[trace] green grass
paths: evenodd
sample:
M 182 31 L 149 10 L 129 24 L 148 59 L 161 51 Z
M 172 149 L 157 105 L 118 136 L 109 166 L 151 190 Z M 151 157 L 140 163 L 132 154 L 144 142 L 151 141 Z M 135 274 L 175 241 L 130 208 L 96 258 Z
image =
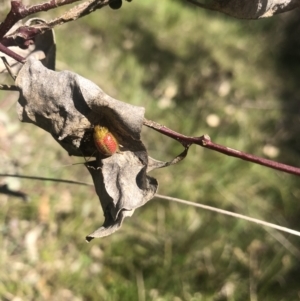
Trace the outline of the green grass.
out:
M 103 223 L 103 215 L 99 202 L 92 187 L 23 180 L 12 182 L 30 196 L 30 202 L 23 203 L 17 199 L 0 195 L 1 209 L 0 300 L 14 300 L 17 296 L 21 300 L 112 300 L 196 301 L 201 300 L 285 300 L 299 300 L 299 254 L 300 240 L 296 237 L 269 230 L 247 222 L 166 201 L 154 199 L 126 219 L 121 229 L 112 236 L 86 243 L 84 238 Z M 183 2 L 167 0 L 158 4 L 150 0 L 125 2 L 121 10 L 115 11 L 105 8 L 81 20 L 57 28 L 57 68 L 71 70 L 93 81 L 114 98 L 146 108 L 146 117 L 187 135 L 199 136 L 208 133 L 214 142 L 265 157 L 263 149 L 268 143 L 275 146 L 281 151 L 276 160 L 299 166 L 299 92 L 299 55 L 294 49 L 300 24 L 292 14 L 256 21 L 236 20 L 220 14 L 201 10 Z M 222 155 L 193 145 L 187 158 L 177 165 L 150 173 L 159 180 L 159 193 L 210 205 L 259 218 L 299 230 L 300 202 L 299 178 Z M 84 160 L 69 157 L 48 134 L 28 124 L 19 124 L 13 107 L 18 95 L 8 99 L 8 93 L 1 93 L 0 109 L 9 119 L 4 128 L 0 147 L 3 172 L 18 172 L 22 174 L 92 182 L 83 165 L 65 166 Z M 145 128 L 143 132 L 143 139 L 154 159 L 169 160 L 181 152 L 182 148 L 178 143 Z M 206 120 L 210 114 L 218 115 L 220 123 L 218 127 L 210 127 Z

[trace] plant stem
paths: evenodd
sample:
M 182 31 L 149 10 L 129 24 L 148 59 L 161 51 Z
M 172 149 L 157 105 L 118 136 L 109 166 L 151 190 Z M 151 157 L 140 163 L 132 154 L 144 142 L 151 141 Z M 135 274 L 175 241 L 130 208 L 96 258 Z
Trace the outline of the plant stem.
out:
M 181 143 L 184 147 L 188 146 L 192 144 L 196 144 L 201 146 L 224 154 L 230 156 L 234 157 L 257 164 L 265 166 L 273 169 L 300 176 L 300 168 L 295 167 L 270 160 L 253 155 L 237 150 L 221 145 L 212 142 L 208 135 L 204 135 L 200 137 L 191 137 L 183 135 L 153 121 L 148 120 L 144 118 L 144 125 L 153 129 L 163 134 L 176 140 Z
M 4 53 L 9 56 L 16 60 L 17 61 L 21 63 L 24 63 L 25 62 L 25 58 L 19 55 L 2 44 L 0 42 L 0 52 Z
M 0 51 L 13 58 L 19 62 L 24 62 L 26 59 L 20 56 L 9 49 L 5 46 L 16 46 L 15 42 L 8 39 L 4 37 L 11 28 L 19 21 L 31 15 L 39 12 L 46 11 L 68 4 L 76 2 L 81 0 L 51 0 L 47 2 L 40 4 L 29 6 L 24 6 L 21 0 L 11 0 L 11 9 L 2 23 L 0 23 Z M 30 36 L 31 40 L 35 35 L 42 33 L 37 30 L 36 32 L 32 32 L 32 28 L 26 27 L 22 27 L 23 31 L 22 36 L 23 40 L 29 39 Z M 44 28 L 44 31 L 51 29 L 49 28 Z

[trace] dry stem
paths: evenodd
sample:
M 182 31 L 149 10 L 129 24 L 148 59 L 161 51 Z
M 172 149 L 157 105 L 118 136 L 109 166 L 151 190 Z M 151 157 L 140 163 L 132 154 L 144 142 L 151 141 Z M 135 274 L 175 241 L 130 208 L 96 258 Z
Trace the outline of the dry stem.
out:
M 176 140 L 186 147 L 192 144 L 196 144 L 201 146 L 224 154 L 230 156 L 238 158 L 243 160 L 252 162 L 256 164 L 262 165 L 273 169 L 300 176 L 300 168 L 295 167 L 284 164 L 271 160 L 270 160 L 253 155 L 212 142 L 209 136 L 205 135 L 198 137 L 192 137 L 183 135 L 153 121 L 148 120 L 144 118 L 144 125 L 153 129 L 163 134 Z
M 22 63 L 26 60 L 21 56 L 8 49 L 9 46 L 18 46 L 25 49 L 31 44 L 36 36 L 43 33 L 48 30 L 52 29 L 54 26 L 63 24 L 75 20 L 91 13 L 96 10 L 108 5 L 110 0 L 90 0 L 82 3 L 70 9 L 61 16 L 43 24 L 39 24 L 31 26 L 20 26 L 15 32 L 5 36 L 10 29 L 19 21 L 31 15 L 39 12 L 46 11 L 57 8 L 57 7 L 76 2 L 81 0 L 51 0 L 44 3 L 31 6 L 24 6 L 21 0 L 11 1 L 11 9 L 5 19 L 0 25 L 0 51 L 13 58 L 17 61 Z

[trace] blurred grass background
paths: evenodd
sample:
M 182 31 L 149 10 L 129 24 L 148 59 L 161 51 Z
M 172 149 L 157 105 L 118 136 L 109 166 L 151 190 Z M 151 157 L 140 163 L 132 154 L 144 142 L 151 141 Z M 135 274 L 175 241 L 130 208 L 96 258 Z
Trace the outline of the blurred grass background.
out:
M 103 223 L 103 215 L 93 187 L 6 178 L 0 178 L 0 184 L 6 183 L 13 189 L 19 189 L 31 196 L 28 203 L 16 198 L 0 195 L 0 299 L 16 301 L 25 300 L 112 300 L 170 300 L 174 301 L 187 300 L 300 300 L 300 239 L 295 237 L 232 218 L 170 202 L 154 199 L 125 221 L 122 228 L 111 236 L 86 243 L 84 238 Z M 56 28 L 57 46 L 57 69 L 74 71 L 93 81 L 114 98 L 146 108 L 146 117 L 184 134 L 196 136 L 208 133 L 214 142 L 296 166 L 300 166 L 299 113 L 300 84 L 300 22 L 296 12 L 256 21 L 237 20 L 215 12 L 204 11 L 182 1 L 166 0 L 159 3 L 150 0 L 136 1 L 123 3 L 122 10 L 114 11 L 107 7 L 78 21 Z M 159 193 L 210 205 L 244 214 L 295 229 L 300 230 L 300 191 L 299 178 L 196 147 L 192 146 L 187 158 L 178 165 L 153 172 L 160 184 Z M 20 124 L 15 113 L 17 94 L 0 93 L 0 146 L 1 174 L 6 172 L 92 182 L 83 165 L 69 166 L 83 159 L 69 157 L 46 132 L 27 124 Z M 183 149 L 179 144 L 145 127 L 142 138 L 153 158 L 169 161 Z M 66 8 L 39 15 L 48 20 Z

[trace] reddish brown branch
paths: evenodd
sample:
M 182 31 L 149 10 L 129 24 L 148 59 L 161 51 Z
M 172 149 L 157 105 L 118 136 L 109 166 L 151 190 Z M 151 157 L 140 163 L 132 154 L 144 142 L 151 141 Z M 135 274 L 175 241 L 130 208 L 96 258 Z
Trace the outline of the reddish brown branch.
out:
M 57 7 L 80 1 L 81 0 L 56 0 L 58 1 L 53 0 L 40 4 L 29 6 L 24 6 L 21 0 L 15 0 L 11 1 L 11 9 L 6 18 L 0 25 L 0 39 L 4 37 L 4 36 L 12 27 L 14 25 L 20 20 L 33 14 L 44 11 L 49 11 L 47 10 L 53 9 Z
M 68 22 L 77 20 L 77 19 L 87 15 L 98 9 L 100 9 L 108 4 L 110 0 L 89 0 L 74 7 L 69 10 L 61 16 L 57 18 L 46 23 L 49 27 L 53 28 L 54 26 L 63 24 Z
M 24 8 L 23 3 L 22 5 L 21 1 L 11 1 L 11 9 L 6 18 L 0 25 L 0 41 L 4 36 L 18 21 L 22 19 L 22 12 Z
M 46 23 L 29 26 L 22 26 L 8 36 L 7 33 L 18 21 L 38 12 L 46 11 L 57 8 L 57 7 L 76 2 L 81 0 L 53 0 L 40 4 L 29 6 L 24 6 L 21 0 L 13 0 L 11 3 L 11 9 L 3 23 L 0 23 L 0 39 L 1 47 L 0 51 L 20 62 L 24 62 L 24 59 L 11 51 L 6 47 L 13 46 L 18 46 L 23 49 L 26 49 L 30 44 L 34 43 L 34 38 L 38 35 L 43 33 L 48 30 L 51 30 L 54 26 L 75 20 L 89 14 L 94 11 L 108 5 L 110 0 L 88 0 L 72 8 L 59 17 Z
M 188 146 L 192 144 L 196 144 L 201 146 L 224 154 L 230 156 L 238 158 L 243 160 L 248 161 L 268 167 L 274 169 L 282 171 L 287 173 L 296 175 L 300 176 L 300 168 L 295 167 L 284 164 L 274 161 L 263 158 L 243 152 L 221 145 L 212 142 L 208 135 L 204 135 L 200 137 L 191 137 L 183 135 L 172 130 L 164 126 L 152 121 L 144 119 L 144 125 L 153 129 L 163 134 L 176 140 L 181 143 L 184 147 Z
M 25 60 L 25 58 L 19 55 L 8 48 L 0 43 L 0 52 L 4 53 L 11 57 L 17 61 L 21 63 L 23 63 Z

